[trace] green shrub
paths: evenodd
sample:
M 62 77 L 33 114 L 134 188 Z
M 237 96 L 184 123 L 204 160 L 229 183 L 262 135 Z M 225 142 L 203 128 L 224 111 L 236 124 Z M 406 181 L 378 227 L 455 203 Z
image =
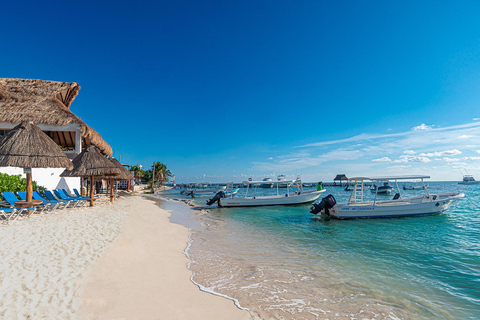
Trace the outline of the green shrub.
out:
M 26 178 L 21 178 L 21 175 L 9 175 L 4 173 L 0 173 L 0 193 L 3 192 L 9 192 L 26 191 Z M 33 190 L 40 191 L 46 190 L 46 188 L 41 186 L 37 186 L 37 184 L 34 180 L 32 183 Z

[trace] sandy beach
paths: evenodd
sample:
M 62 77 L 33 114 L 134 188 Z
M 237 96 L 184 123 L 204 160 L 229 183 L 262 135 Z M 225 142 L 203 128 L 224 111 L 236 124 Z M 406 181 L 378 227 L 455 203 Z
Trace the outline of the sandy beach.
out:
M 112 204 L 104 203 L 92 208 L 58 210 L 53 213 L 34 215 L 28 219 L 19 219 L 8 224 L 0 226 L 0 233 L 4 241 L 0 253 L 0 318 L 5 319 L 217 319 L 251 319 L 248 312 L 237 308 L 231 300 L 200 291 L 197 286 L 190 281 L 191 273 L 187 268 L 188 258 L 183 254 L 188 242 L 188 230 L 183 226 L 170 223 L 169 218 L 170 213 L 161 209 L 151 201 L 138 196 L 124 198 Z

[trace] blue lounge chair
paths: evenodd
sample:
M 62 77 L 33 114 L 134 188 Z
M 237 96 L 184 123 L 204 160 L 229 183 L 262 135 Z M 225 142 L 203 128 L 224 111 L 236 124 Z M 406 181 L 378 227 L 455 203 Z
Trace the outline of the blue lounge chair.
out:
M 18 215 L 22 214 L 23 213 L 28 214 L 27 218 L 28 217 L 36 211 L 36 209 L 32 207 L 30 208 L 18 208 L 15 203 L 15 202 L 19 201 L 19 200 L 16 195 L 12 192 L 3 192 L 2 195 L 3 197 L 12 208 L 16 208 L 18 211 Z
M 81 197 L 83 197 L 79 192 L 77 189 L 73 189 L 74 192 L 76 196 Z M 94 195 L 94 198 L 98 198 L 102 197 L 102 195 Z M 89 197 L 86 198 L 89 199 Z
M 54 209 L 58 208 L 62 209 L 67 208 L 70 203 L 70 201 L 60 200 L 48 200 L 43 197 L 39 192 L 35 191 L 34 190 L 32 197 L 34 199 L 43 201 L 43 203 L 47 203 L 51 204 L 54 208 Z M 61 208 L 59 207 L 63 204 L 64 205 L 63 208 Z
M 40 213 L 49 208 L 52 212 L 54 210 L 53 205 L 43 202 L 41 204 L 37 205 L 35 205 L 35 207 Z M 21 200 L 27 201 L 26 200 L 26 192 L 24 191 L 19 191 L 17 193 Z M 33 200 L 33 196 L 32 194 L 32 198 Z
M 86 201 L 79 199 L 67 196 L 66 193 L 65 195 L 61 189 L 55 189 L 54 192 L 55 196 L 63 200 L 69 200 L 74 202 L 74 206 L 76 207 L 80 205 L 82 206 L 85 205 Z
M 60 189 L 63 191 L 62 195 L 64 194 L 68 197 L 69 197 L 79 200 L 86 200 L 90 198 L 88 197 L 82 196 L 72 195 L 69 193 L 68 193 L 66 189 Z
M 78 204 L 78 202 L 72 200 L 60 199 L 62 198 L 57 199 L 51 191 L 47 190 L 45 190 L 44 193 L 45 197 L 50 201 L 68 201 L 67 206 L 76 207 Z
M 0 208 L 0 215 L 6 220 L 5 223 L 8 223 L 13 216 L 16 216 L 12 219 L 15 220 L 18 216 L 18 210 L 14 208 Z

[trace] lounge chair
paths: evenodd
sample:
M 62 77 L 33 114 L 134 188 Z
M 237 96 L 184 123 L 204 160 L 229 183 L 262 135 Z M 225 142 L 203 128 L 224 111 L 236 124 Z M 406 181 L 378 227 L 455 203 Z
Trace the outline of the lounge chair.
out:
M 81 199 L 70 197 L 65 194 L 61 189 L 55 189 L 54 192 L 55 196 L 63 200 L 69 200 L 74 202 L 75 206 L 76 207 L 80 205 L 82 206 L 86 204 L 86 201 Z
M 52 204 L 43 202 L 42 203 L 38 205 L 34 205 L 37 210 L 41 210 L 38 212 L 41 213 L 46 209 L 50 208 L 51 211 L 55 210 L 54 209 Z M 21 200 L 27 201 L 26 200 L 26 192 L 24 191 L 19 191 L 17 193 Z M 33 200 L 33 197 L 32 198 Z
M 67 206 L 75 207 L 79 204 L 78 201 L 68 200 L 59 198 L 57 199 L 51 191 L 47 190 L 45 190 L 44 193 L 45 197 L 50 201 L 68 201 Z
M 83 197 L 79 192 L 77 189 L 73 189 L 74 192 L 76 196 L 81 197 Z M 98 198 L 102 197 L 102 195 L 94 195 L 94 198 Z M 86 198 L 89 199 L 89 197 Z
M 68 193 L 66 189 L 60 189 L 64 192 L 61 194 L 65 194 L 68 198 L 69 197 L 80 200 L 86 200 L 90 198 L 85 196 L 72 195 L 69 193 Z
M 12 208 L 16 208 L 18 211 L 18 215 L 22 214 L 23 213 L 28 214 L 27 218 L 37 210 L 33 207 L 27 208 L 20 208 L 14 203 L 20 200 L 16 196 L 13 192 L 3 192 L 2 195 L 3 197 Z
M 32 197 L 34 199 L 43 201 L 43 203 L 47 203 L 51 204 L 54 208 L 53 210 L 57 208 L 58 208 L 62 209 L 67 208 L 70 203 L 70 201 L 62 200 L 48 200 L 43 197 L 39 192 L 35 191 L 34 190 Z M 59 207 L 63 204 L 64 205 L 63 208 L 61 208 Z
M 12 219 L 15 220 L 18 216 L 18 210 L 14 208 L 0 208 L 0 216 L 2 216 L 6 221 L 7 224 L 13 216 L 16 216 Z

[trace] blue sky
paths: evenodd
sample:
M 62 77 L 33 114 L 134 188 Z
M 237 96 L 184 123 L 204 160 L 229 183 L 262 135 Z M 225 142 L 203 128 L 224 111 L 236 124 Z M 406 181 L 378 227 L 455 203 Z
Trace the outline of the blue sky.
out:
M 179 181 L 232 181 L 286 174 L 291 178 L 300 173 L 305 181 L 332 180 L 335 174 L 362 175 L 427 174 L 436 180 L 459 180 L 463 171 L 480 177 L 480 3 L 473 1 L 159 1 L 44 2 L 20 1 L 1 5 L 0 17 L 3 27 L 0 76 L 78 82 L 82 88 L 71 109 L 110 143 L 116 157 L 127 163 L 148 166 L 155 160 L 165 162 Z

